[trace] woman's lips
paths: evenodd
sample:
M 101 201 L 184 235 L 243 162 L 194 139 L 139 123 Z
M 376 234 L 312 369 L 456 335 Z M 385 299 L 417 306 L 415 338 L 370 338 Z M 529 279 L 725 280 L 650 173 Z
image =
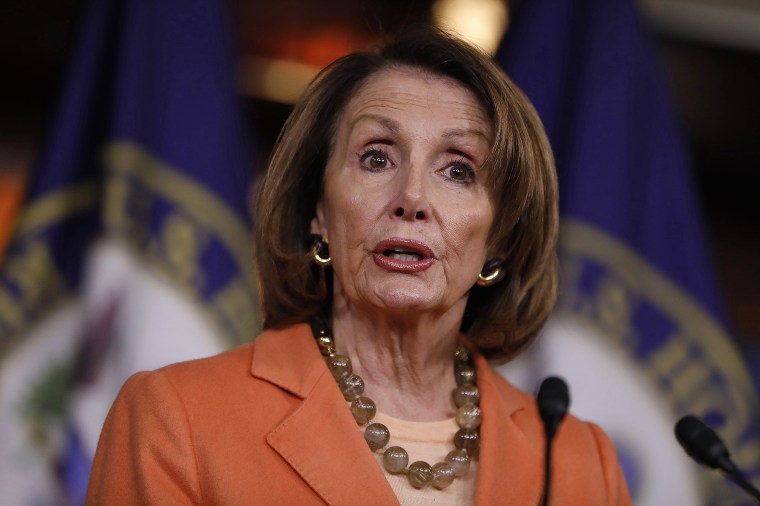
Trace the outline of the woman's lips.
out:
M 373 253 L 373 258 L 377 266 L 389 271 L 410 273 L 423 271 L 429 268 L 433 263 L 435 259 L 433 252 L 428 246 L 423 243 L 409 239 L 391 238 L 379 242 L 375 247 Z

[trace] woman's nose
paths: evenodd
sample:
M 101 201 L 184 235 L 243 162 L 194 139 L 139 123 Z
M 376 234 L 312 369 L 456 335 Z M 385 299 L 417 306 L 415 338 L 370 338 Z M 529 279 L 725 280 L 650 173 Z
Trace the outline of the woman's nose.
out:
M 400 174 L 399 183 L 398 199 L 392 209 L 394 216 L 407 220 L 425 220 L 431 213 L 429 200 L 426 191 L 424 179 L 425 175 L 423 171 L 411 167 Z

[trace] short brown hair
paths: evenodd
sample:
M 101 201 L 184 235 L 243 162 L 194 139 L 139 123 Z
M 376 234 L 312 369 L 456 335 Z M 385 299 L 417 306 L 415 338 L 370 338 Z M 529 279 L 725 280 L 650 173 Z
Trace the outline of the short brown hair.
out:
M 283 128 L 258 191 L 255 212 L 255 258 L 265 327 L 278 327 L 306 321 L 330 307 L 332 274 L 310 263 L 310 223 L 321 195 L 325 167 L 331 150 L 339 115 L 360 85 L 372 74 L 391 67 L 410 67 L 452 78 L 473 92 L 481 103 L 493 126 L 494 142 L 485 164 L 495 215 L 488 243 L 489 251 L 497 251 L 506 275 L 501 282 L 486 288 L 475 286 L 470 292 L 461 329 L 488 358 L 509 359 L 523 350 L 531 343 L 546 320 L 555 301 L 557 270 L 555 250 L 558 227 L 558 201 L 556 175 L 552 153 L 541 122 L 529 101 L 486 53 L 431 26 L 405 31 L 374 52 L 353 53 L 337 60 L 321 71 L 308 87 Z

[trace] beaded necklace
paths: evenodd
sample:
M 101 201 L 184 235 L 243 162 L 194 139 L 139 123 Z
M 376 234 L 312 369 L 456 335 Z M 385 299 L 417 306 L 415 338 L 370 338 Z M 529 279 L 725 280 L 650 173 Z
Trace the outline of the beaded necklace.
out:
M 465 476 L 469 469 L 471 459 L 476 457 L 480 446 L 479 431 L 481 420 L 481 412 L 479 406 L 479 393 L 476 383 L 475 371 L 468 350 L 460 345 L 455 352 L 454 363 L 455 377 L 457 388 L 452 392 L 457 409 L 456 421 L 460 428 L 455 434 L 453 439 L 456 449 L 448 453 L 443 461 L 431 465 L 423 461 L 416 461 L 408 466 L 409 459 L 408 452 L 400 446 L 391 446 L 383 451 L 383 467 L 390 473 L 406 475 L 409 482 L 415 488 L 423 488 L 429 484 L 438 489 L 447 488 L 455 478 Z M 327 324 L 324 320 L 315 318 L 312 323 L 312 329 L 319 349 L 328 367 L 346 400 L 351 402 L 350 410 L 357 423 L 361 426 L 365 425 L 364 438 L 373 452 L 384 449 L 389 441 L 391 434 L 385 425 L 373 422 L 376 412 L 376 406 L 370 398 L 362 395 L 364 391 L 364 380 L 353 372 L 350 358 L 336 353 L 334 340 Z

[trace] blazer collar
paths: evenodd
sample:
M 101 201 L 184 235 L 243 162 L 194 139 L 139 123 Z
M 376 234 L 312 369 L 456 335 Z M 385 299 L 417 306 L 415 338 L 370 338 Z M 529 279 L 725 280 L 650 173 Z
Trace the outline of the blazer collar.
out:
M 327 370 L 326 366 L 321 358 L 309 326 L 305 324 L 298 324 L 284 329 L 268 330 L 259 335 L 256 340 L 251 368 L 253 376 L 267 381 L 280 387 L 301 399 L 305 399 L 317 383 L 319 379 Z
M 271 382 L 303 400 L 298 407 L 267 435 L 267 442 L 309 485 L 328 505 L 351 505 L 360 500 L 364 503 L 381 505 L 398 504 L 397 498 L 370 451 L 333 378 L 322 359 L 308 325 L 300 324 L 286 329 L 266 332 L 257 337 L 251 369 L 253 376 Z

